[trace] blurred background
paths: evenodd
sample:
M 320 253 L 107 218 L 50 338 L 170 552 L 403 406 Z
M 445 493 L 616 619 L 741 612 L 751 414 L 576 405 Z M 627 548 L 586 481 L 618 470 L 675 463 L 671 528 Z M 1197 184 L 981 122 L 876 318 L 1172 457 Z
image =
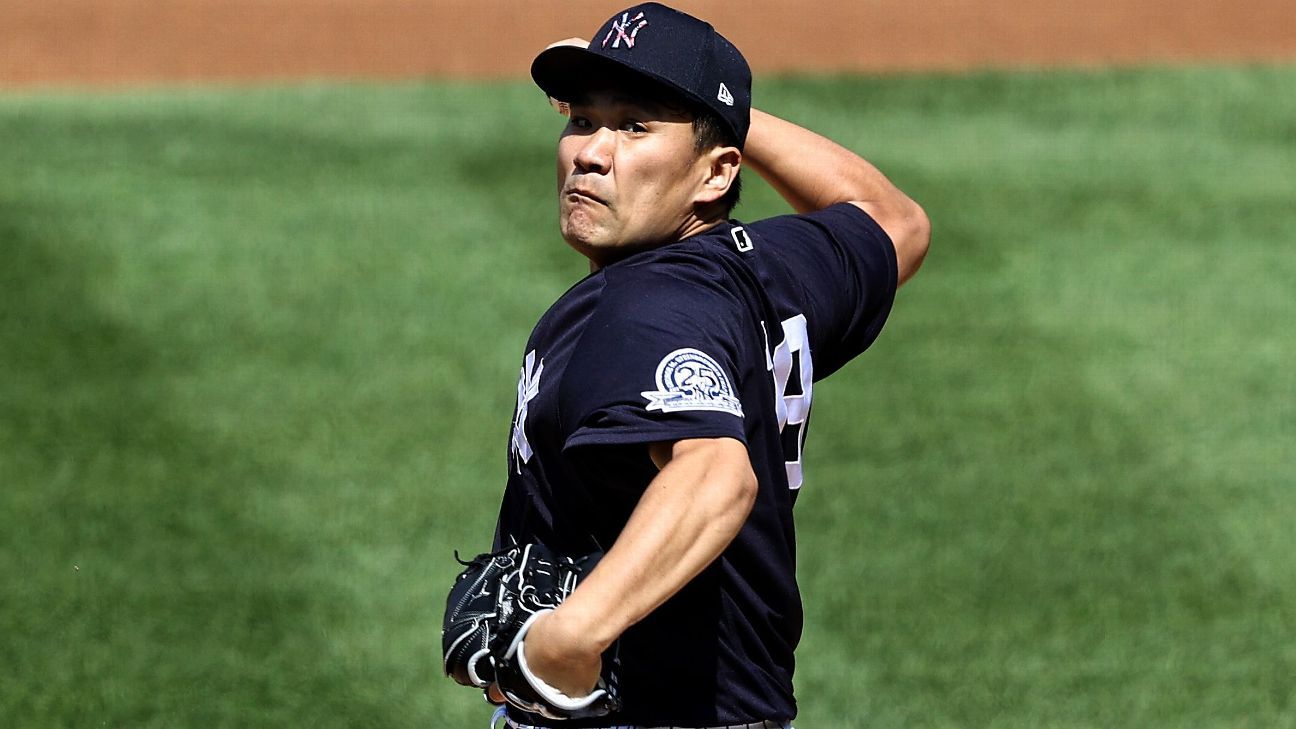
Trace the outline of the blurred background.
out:
M 0 679 L 0 727 L 484 727 L 489 707 L 441 674 L 439 628 L 456 549 L 469 554 L 488 548 L 503 480 L 516 378 L 530 325 L 585 269 L 556 235 L 551 164 L 561 122 L 526 78 L 531 57 L 553 39 L 588 35 L 620 5 L 386 0 L 0 0 Z M 732 38 L 756 68 L 755 104 L 828 135 L 874 161 L 933 218 L 933 250 L 874 347 L 817 389 L 797 525 L 807 630 L 798 657 L 799 727 L 1296 727 L 1296 140 L 1296 14 L 1288 0 L 1003 3 L 993 0 L 794 2 L 681 2 Z M 775 193 L 752 176 L 735 216 L 750 220 L 788 212 Z
M 40 2 L 1 1 L 0 10 L 0 78 L 8 85 L 36 86 L 318 78 L 516 78 L 524 75 L 536 50 L 558 39 L 593 33 L 619 4 L 497 0 L 462 3 L 434 0 L 47 0 Z M 1011 5 L 993 0 L 936 0 L 920 3 L 891 0 L 796 3 L 783 0 L 684 0 L 675 6 L 708 19 L 743 50 L 757 72 L 834 71 L 862 72 L 1214 60 L 1290 60 L 1296 51 L 1293 7 L 1283 0 L 1088 0 L 1049 0 Z

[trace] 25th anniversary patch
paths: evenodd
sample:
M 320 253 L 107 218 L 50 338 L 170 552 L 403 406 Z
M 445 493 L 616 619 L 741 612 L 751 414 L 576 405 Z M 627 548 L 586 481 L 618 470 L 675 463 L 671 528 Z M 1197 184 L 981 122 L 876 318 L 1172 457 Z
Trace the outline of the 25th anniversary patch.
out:
M 720 411 L 743 417 L 742 408 L 729 378 L 716 360 L 702 351 L 692 348 L 682 348 L 674 351 L 664 357 L 656 368 L 656 391 L 645 391 L 640 394 L 649 401 L 647 411 L 673 412 L 695 410 Z

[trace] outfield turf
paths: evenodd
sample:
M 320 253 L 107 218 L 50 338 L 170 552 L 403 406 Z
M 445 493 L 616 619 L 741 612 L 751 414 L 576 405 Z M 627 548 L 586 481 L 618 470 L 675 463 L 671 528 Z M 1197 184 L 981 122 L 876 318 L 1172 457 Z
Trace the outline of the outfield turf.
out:
M 533 321 L 584 269 L 554 233 L 552 147 L 561 123 L 529 85 L 300 86 L 291 89 L 0 95 L 0 727 L 484 727 L 489 712 L 478 696 L 441 676 L 438 631 L 455 549 L 487 548 L 504 475 L 505 441 L 523 343 Z M 762 81 L 757 104 L 826 133 L 871 158 L 926 207 L 935 224 L 934 248 L 873 350 L 819 388 L 798 518 L 808 626 L 799 657 L 800 727 L 1296 727 L 1296 68 L 1233 68 Z M 752 177 L 738 217 L 752 219 L 784 211 L 776 196 Z

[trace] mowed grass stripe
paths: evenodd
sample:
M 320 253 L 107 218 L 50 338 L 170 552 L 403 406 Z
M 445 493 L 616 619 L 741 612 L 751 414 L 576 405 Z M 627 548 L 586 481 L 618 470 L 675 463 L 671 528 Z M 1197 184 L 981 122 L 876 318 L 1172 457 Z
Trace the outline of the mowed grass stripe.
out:
M 0 623 L 0 714 L 13 726 L 474 726 L 487 715 L 477 697 L 440 677 L 437 628 L 453 550 L 486 547 L 504 475 L 504 448 L 522 344 L 533 319 L 584 270 L 554 234 L 552 148 L 561 124 L 532 87 L 428 85 L 157 92 L 127 96 L 10 95 L 0 102 L 0 322 L 0 564 L 7 578 Z M 875 348 L 819 389 L 798 521 L 808 622 L 798 670 L 803 726 L 1296 726 L 1290 679 L 1296 674 L 1292 464 L 1296 462 L 1296 338 L 1290 332 L 1296 180 L 1296 69 L 1244 68 L 773 80 L 757 87 L 757 105 L 829 133 L 874 160 L 927 207 L 937 227 L 934 251 Z M 784 210 L 775 195 L 752 177 L 739 216 L 750 220 Z

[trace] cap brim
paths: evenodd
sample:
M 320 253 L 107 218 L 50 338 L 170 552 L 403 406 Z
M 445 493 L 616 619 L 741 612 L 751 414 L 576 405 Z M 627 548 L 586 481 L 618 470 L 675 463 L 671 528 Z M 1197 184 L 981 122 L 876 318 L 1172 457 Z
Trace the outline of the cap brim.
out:
M 546 49 L 536 56 L 531 67 L 531 74 L 534 81 L 553 101 L 574 102 L 583 94 L 599 86 L 620 86 L 627 77 L 638 82 L 634 89 L 639 93 L 652 94 L 651 88 L 658 88 L 662 97 L 676 97 L 690 105 L 695 105 L 701 109 L 711 109 L 708 101 L 693 91 L 678 84 L 670 79 L 580 46 L 570 45 L 557 45 Z M 744 146 L 746 133 L 740 133 L 731 120 L 721 114 L 717 114 L 721 122 L 733 133 L 740 149 Z
M 570 102 L 590 89 L 628 76 L 648 81 L 657 86 L 664 92 L 678 96 L 690 102 L 705 105 L 705 101 L 668 79 L 578 46 L 554 46 L 543 51 L 532 61 L 531 74 L 534 82 L 550 97 L 557 100 Z
M 546 49 L 536 56 L 531 66 L 531 75 L 535 83 L 549 96 L 555 99 L 569 101 L 576 95 L 588 89 L 596 77 L 630 70 L 621 65 L 579 46 L 555 46 Z

